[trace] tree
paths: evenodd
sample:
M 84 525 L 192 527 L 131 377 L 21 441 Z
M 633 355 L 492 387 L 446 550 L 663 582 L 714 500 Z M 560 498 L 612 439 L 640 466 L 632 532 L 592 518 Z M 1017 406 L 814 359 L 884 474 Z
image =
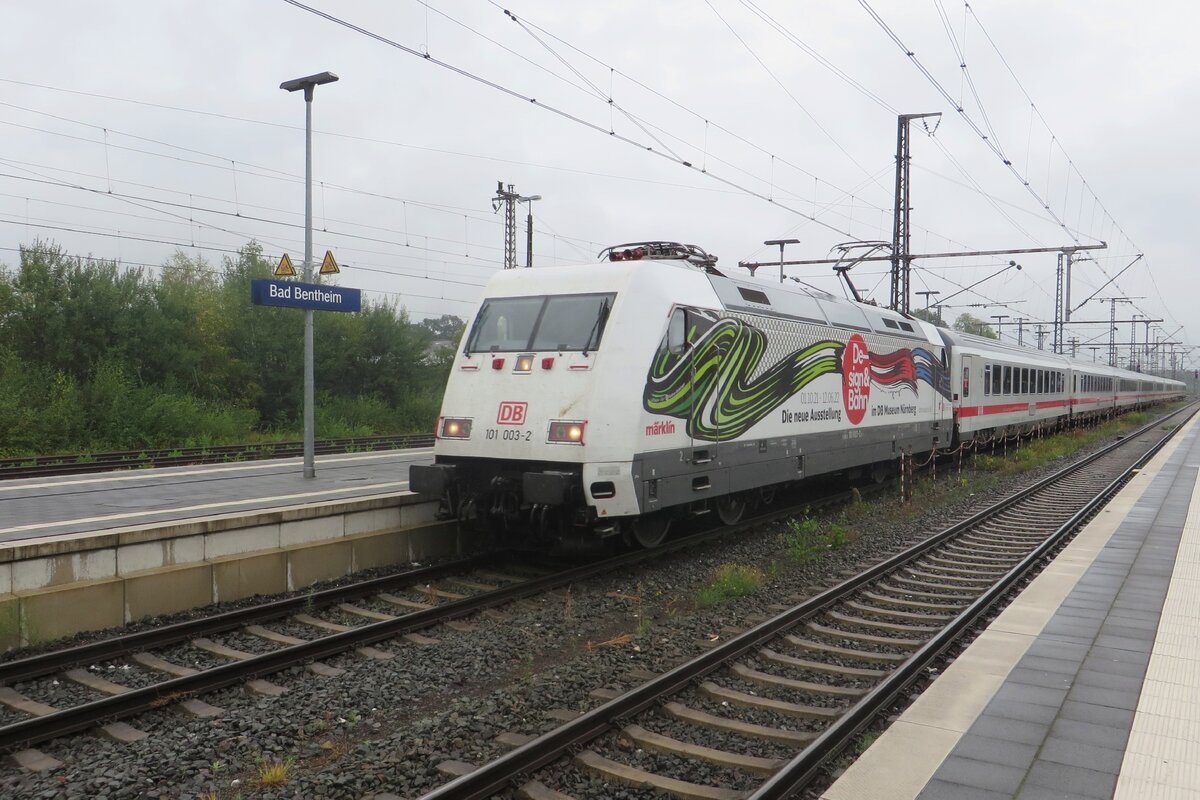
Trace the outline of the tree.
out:
M 912 316 L 930 323 L 941 326 L 944 324 L 941 319 L 935 311 L 930 309 L 916 309 L 911 311 Z
M 994 339 L 998 339 L 998 337 L 989 324 L 967 313 L 963 313 L 956 320 L 953 325 L 954 330 Z
M 426 319 L 419 324 L 430 332 L 433 340 L 448 340 L 456 343 L 465 329 L 465 322 L 459 317 L 448 314 L 444 314 L 437 319 Z

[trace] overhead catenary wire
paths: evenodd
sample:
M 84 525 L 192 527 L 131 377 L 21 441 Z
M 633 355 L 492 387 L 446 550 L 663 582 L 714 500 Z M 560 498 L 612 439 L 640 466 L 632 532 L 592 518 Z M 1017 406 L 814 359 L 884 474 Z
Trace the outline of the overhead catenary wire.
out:
M 491 79 L 476 74 L 466 69 L 423 53 L 365 28 L 295 0 L 282 0 L 288 4 L 308 12 L 381 43 L 417 57 L 514 98 L 528 103 L 569 121 L 666 160 L 672 161 L 692 170 L 696 169 L 692 163 L 613 131 L 552 105 L 540 102 L 536 99 Z M 704 173 L 708 178 L 738 189 L 751 196 L 764 200 L 832 231 L 850 237 L 854 235 L 801 210 L 782 203 L 760 192 L 709 171 Z
M 867 0 L 859 0 L 860 4 L 930 83 L 956 110 L 960 116 L 1003 163 L 1008 170 L 1021 181 L 1025 188 L 1055 223 L 1067 233 L 1076 243 L 1080 243 L 1079 235 L 1064 221 L 1068 210 L 1065 197 L 1062 217 L 1054 211 L 1049 200 L 1039 194 L 1027 177 L 1020 172 L 996 140 L 989 137 L 960 105 L 955 104 L 953 99 L 942 84 L 904 43 L 880 15 L 872 8 Z M 1086 181 L 1053 132 L 1006 60 L 1001 56 L 1004 64 L 1033 108 L 1051 133 L 1051 148 L 1049 155 L 1053 155 L 1053 147 L 1057 146 L 1067 162 L 1068 191 L 1070 174 L 1073 170 L 1079 177 L 1082 191 Z M 1126 241 L 1133 243 L 1112 216 L 1105 211 L 1107 216 Z M 979 24 L 989 42 L 999 54 L 999 49 L 983 27 Z M 968 12 L 978 21 L 973 9 L 967 5 Z M 1112 277 L 1100 267 L 1106 278 Z M 1087 186 L 1089 192 L 1096 196 L 1091 187 Z M 1088 238 L 1098 238 L 1088 234 Z M 1160 294 L 1160 301 L 1165 302 Z

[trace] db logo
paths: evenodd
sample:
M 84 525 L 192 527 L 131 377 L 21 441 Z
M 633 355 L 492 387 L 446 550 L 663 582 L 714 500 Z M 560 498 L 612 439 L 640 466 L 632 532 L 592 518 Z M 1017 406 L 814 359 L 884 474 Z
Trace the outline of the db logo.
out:
M 523 402 L 502 401 L 499 406 L 497 424 L 506 425 L 524 425 L 526 421 L 527 403 Z

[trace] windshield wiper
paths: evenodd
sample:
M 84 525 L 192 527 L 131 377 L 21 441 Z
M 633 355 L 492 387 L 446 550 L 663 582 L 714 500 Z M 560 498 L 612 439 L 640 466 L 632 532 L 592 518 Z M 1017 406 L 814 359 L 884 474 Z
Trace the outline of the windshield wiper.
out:
M 585 357 L 587 355 L 592 346 L 593 339 L 597 340 L 598 344 L 599 333 L 607 319 L 610 308 L 606 299 L 601 301 L 597 316 L 586 340 L 582 353 Z

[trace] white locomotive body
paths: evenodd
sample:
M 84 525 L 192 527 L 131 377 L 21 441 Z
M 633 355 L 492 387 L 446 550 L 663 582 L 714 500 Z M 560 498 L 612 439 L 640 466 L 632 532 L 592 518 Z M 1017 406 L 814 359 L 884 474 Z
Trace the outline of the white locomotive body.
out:
M 410 467 L 410 489 L 442 498 L 445 513 L 463 518 L 529 523 L 550 535 L 573 527 L 604 535 L 630 530 L 647 546 L 660 541 L 672 516 L 715 509 L 726 522 L 736 520 L 747 505 L 776 487 L 818 474 L 888 468 L 903 451 L 922 453 L 982 434 L 1050 424 L 1067 415 L 1121 405 L 1115 392 L 1095 399 L 1073 389 L 1083 366 L 1063 357 L 948 331 L 895 312 L 791 286 L 724 276 L 706 254 L 691 246 L 654 242 L 614 251 L 607 263 L 501 272 L 491 279 L 453 363 L 436 432 L 435 464 Z M 1126 373 L 1142 381 L 1136 403 L 1151 403 L 1179 390 L 1172 382 Z M 1090 390 L 1102 376 L 1121 383 L 1117 373 L 1096 369 L 1084 383 Z

